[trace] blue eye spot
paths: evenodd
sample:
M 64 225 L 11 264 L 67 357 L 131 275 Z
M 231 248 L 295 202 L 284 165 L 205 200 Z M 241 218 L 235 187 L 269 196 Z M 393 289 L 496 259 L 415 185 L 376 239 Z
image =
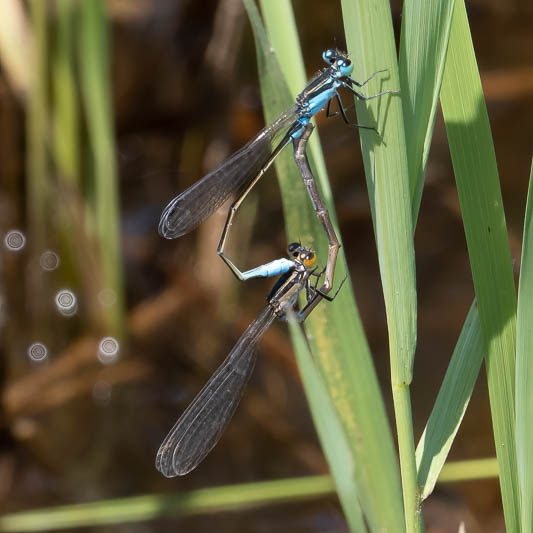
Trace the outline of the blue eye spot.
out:
M 333 64 L 333 63 L 337 56 L 337 52 L 336 51 L 332 49 L 328 49 L 323 52 L 322 55 L 324 61 L 329 64 Z
M 342 76 L 350 76 L 353 71 L 353 65 L 350 60 L 344 58 L 340 58 L 337 62 L 337 66 Z

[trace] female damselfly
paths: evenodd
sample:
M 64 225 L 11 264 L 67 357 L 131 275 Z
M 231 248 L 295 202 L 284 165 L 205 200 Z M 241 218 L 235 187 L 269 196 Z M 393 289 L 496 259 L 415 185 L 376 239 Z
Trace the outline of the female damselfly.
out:
M 332 302 L 342 286 L 341 284 L 333 297 L 323 294 L 310 279 L 315 276 L 317 282 L 322 274 L 314 265 L 317 257 L 314 252 L 298 243 L 291 243 L 287 249 L 291 259 L 281 258 L 244 273 L 245 279 L 281 275 L 268 296 L 266 306 L 259 316 L 251 323 L 223 362 L 179 419 L 162 443 L 156 456 L 156 468 L 166 477 L 184 475 L 196 468 L 218 442 L 234 414 L 242 396 L 244 388 L 250 378 L 255 365 L 257 344 L 277 316 L 280 320 L 286 320 L 296 304 L 300 291 L 306 290 L 306 305 L 299 311 L 294 313 L 297 320 L 302 323 L 322 298 Z
M 159 234 L 168 239 L 176 238 L 193 230 L 217 209 L 235 192 L 239 195 L 229 210 L 217 252 L 238 278 L 240 272 L 224 254 L 226 239 L 236 212 L 249 192 L 270 166 L 286 145 L 293 141 L 295 158 L 300 157 L 299 166 L 307 164 L 308 176 L 304 181 L 318 217 L 326 232 L 329 242 L 328 262 L 322 291 L 327 293 L 332 289 L 334 267 L 337 255 L 339 244 L 327 210 L 321 198 L 305 157 L 305 146 L 313 128 L 309 126 L 312 117 L 326 107 L 327 116 L 332 116 L 329 108 L 333 98 L 337 100 L 343 120 L 350 125 L 337 89 L 345 87 L 361 100 L 367 100 L 397 91 L 386 91 L 366 97 L 353 88 L 361 88 L 383 70 L 377 71 L 361 84 L 350 77 L 353 71 L 353 65 L 345 53 L 331 49 L 323 52 L 323 59 L 329 66 L 312 79 L 296 99 L 296 103 L 269 126 L 260 131 L 251 141 L 216 168 L 173 199 L 163 211 L 159 224 Z M 375 130 L 371 127 L 350 124 L 358 127 Z M 304 135 L 303 143 L 297 142 Z

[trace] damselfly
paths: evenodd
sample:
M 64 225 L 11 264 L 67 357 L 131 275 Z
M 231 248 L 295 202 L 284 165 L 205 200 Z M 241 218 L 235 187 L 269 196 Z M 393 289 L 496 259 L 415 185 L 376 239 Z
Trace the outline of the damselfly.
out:
M 345 53 L 331 49 L 323 52 L 323 59 L 329 66 L 321 71 L 296 98 L 296 103 L 269 126 L 260 131 L 251 141 L 221 164 L 172 200 L 162 214 L 159 225 L 159 233 L 164 237 L 170 239 L 186 234 L 195 228 L 224 203 L 233 193 L 238 192 L 238 197 L 230 208 L 217 251 L 238 278 L 241 273 L 224 254 L 226 239 L 235 214 L 245 197 L 270 166 L 278 155 L 289 142 L 295 142 L 295 156 L 304 154 L 307 138 L 297 149 L 296 142 L 303 134 L 309 136 L 312 130 L 308 126 L 312 117 L 326 107 L 327 116 L 333 116 L 330 112 L 331 100 L 336 98 L 340 113 L 345 123 L 350 124 L 338 92 L 339 87 L 346 88 L 361 100 L 367 100 L 396 91 L 386 91 L 366 97 L 353 88 L 361 88 L 383 70 L 377 71 L 361 84 L 350 77 L 353 71 L 353 65 Z M 321 290 L 327 293 L 332 288 L 334 264 L 336 260 L 339 244 L 327 210 L 309 170 L 309 179 L 304 181 L 318 217 L 324 228 L 329 240 L 329 249 L 325 280 Z M 375 129 L 370 127 L 351 124 L 360 128 Z
M 312 266 L 317 262 L 315 253 L 298 243 L 291 243 L 288 248 L 290 259 L 283 258 L 271 262 L 244 273 L 246 279 L 281 275 L 267 298 L 267 304 L 262 312 L 248 327 L 224 361 L 179 419 L 162 443 L 156 456 L 156 467 L 166 478 L 186 474 L 195 469 L 217 443 L 234 414 L 242 396 L 245 385 L 249 380 L 255 364 L 257 344 L 276 317 L 285 320 L 296 304 L 300 291 L 306 289 L 306 305 L 294 315 L 302 323 L 322 298 L 332 302 L 342 286 L 342 282 L 333 298 L 324 294 L 310 280 L 315 276 L 317 283 L 322 273 Z

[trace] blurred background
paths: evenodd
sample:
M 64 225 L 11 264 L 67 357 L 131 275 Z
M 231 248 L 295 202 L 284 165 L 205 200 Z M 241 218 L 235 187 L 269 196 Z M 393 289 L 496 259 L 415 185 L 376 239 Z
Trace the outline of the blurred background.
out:
M 156 233 L 159 216 L 168 201 L 249 140 L 263 125 L 253 39 L 241 0 L 137 0 L 79 1 L 4 0 L 0 25 L 0 346 L 1 354 L 0 499 L 4 512 L 142 494 L 180 491 L 209 486 L 327 473 L 327 465 L 319 448 L 284 324 L 275 324 L 262 341 L 257 368 L 236 416 L 220 443 L 192 475 L 167 481 L 154 468 L 155 453 L 167 432 L 262 307 L 273 281 L 237 282 L 215 253 L 225 215 L 224 208 L 190 235 L 167 242 Z M 418 348 L 412 389 L 416 439 L 422 431 L 473 297 L 467 250 L 443 123 L 438 117 L 416 236 L 419 323 Z M 533 8 L 529 0 L 471 1 L 467 7 L 494 137 L 513 259 L 518 263 L 533 139 Z M 318 125 L 355 292 L 386 401 L 390 408 L 387 328 L 357 131 L 321 114 Z M 260 509 L 88 529 L 92 531 L 211 531 L 215 520 L 218 532 L 341 532 L 347 530 L 335 496 Z M 244 269 L 284 256 L 286 244 L 280 198 L 273 171 L 258 184 L 241 210 L 230 239 L 229 254 Z M 423 509 L 429 532 L 456 531 L 462 519 L 470 532 L 504 532 L 498 484 L 496 480 L 440 485 Z M 292 1 L 310 78 L 322 66 L 322 49 L 345 46 L 340 4 L 318 0 Z M 493 456 L 494 450 L 486 384 L 482 372 L 450 456 L 452 460 Z M 392 1 L 394 21 L 399 38 L 401 2 Z

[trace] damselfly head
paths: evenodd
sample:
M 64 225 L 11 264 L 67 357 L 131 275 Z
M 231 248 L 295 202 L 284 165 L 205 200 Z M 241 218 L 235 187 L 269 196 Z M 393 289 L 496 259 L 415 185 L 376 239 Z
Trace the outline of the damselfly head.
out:
M 288 254 L 292 257 L 297 261 L 302 264 L 307 268 L 313 266 L 316 261 L 316 254 L 312 250 L 305 247 L 299 243 L 292 243 L 288 245 Z
M 347 54 L 338 50 L 334 49 L 328 49 L 323 52 L 322 56 L 325 62 L 332 66 L 342 76 L 350 76 L 353 71 L 353 64 L 348 58 Z

